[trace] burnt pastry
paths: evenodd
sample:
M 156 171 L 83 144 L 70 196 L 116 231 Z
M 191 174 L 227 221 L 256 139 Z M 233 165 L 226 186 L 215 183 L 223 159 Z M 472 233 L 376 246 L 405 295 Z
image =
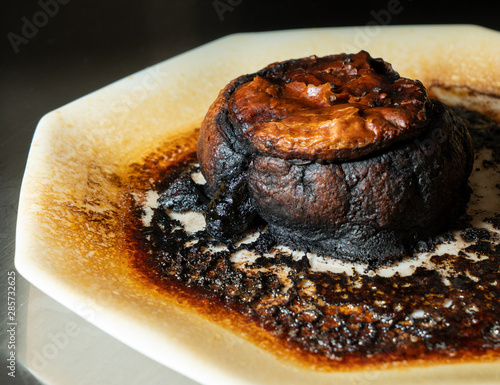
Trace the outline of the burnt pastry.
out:
M 448 107 L 437 101 L 428 98 L 425 88 L 419 81 L 400 77 L 390 64 L 362 51 L 356 54 L 338 54 L 319 58 L 315 56 L 274 63 L 255 73 L 237 77 L 225 87 L 211 106 L 202 124 L 198 141 L 197 154 L 211 200 L 206 210 L 207 230 L 213 237 L 223 240 L 232 238 L 245 231 L 257 216 L 267 222 L 269 232 L 282 244 L 347 260 L 378 264 L 390 262 L 412 252 L 419 243 L 447 228 L 464 211 L 470 196 L 468 178 L 472 169 L 473 155 L 472 141 L 464 122 Z

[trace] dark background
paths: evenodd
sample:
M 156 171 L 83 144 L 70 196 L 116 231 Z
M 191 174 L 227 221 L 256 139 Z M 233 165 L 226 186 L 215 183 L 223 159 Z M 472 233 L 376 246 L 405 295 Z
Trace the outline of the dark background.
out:
M 41 0 L 37 1 L 5 1 L 0 12 L 0 245 L 2 284 L 6 279 L 6 272 L 13 269 L 15 222 L 20 185 L 32 136 L 37 123 L 44 114 L 79 97 L 144 68 L 218 38 L 232 33 L 315 27 L 363 26 L 380 16 L 379 24 L 397 25 L 414 24 L 476 24 L 500 31 L 500 22 L 493 2 L 425 2 L 414 0 L 373 1 L 368 3 L 356 1 L 325 1 L 311 0 L 299 2 L 287 1 L 217 0 L 126 1 L 85 0 Z M 399 10 L 388 17 L 386 10 L 392 8 Z M 24 301 L 23 293 L 19 293 L 19 302 Z M 1 315 L 5 311 L 2 296 Z
M 414 0 L 400 0 L 363 2 L 330 0 L 326 1 L 311 0 L 305 1 L 205 0 L 133 1 L 59 0 L 57 12 L 25 43 L 20 43 L 16 54 L 7 36 L 12 33 L 22 36 L 23 17 L 30 21 L 42 9 L 40 3 L 50 4 L 58 0 L 4 1 L 1 26 L 0 130 L 15 132 L 29 124 L 33 127 L 42 115 L 76 98 L 139 70 L 227 34 L 243 32 L 315 27 L 362 26 L 374 19 L 373 14 L 387 9 L 389 3 L 399 3 L 400 12 L 392 14 L 387 25 L 461 23 L 482 25 L 494 29 L 500 29 L 500 21 L 491 1 L 487 2 L 425 2 Z M 20 151 L 17 144 L 8 150 Z M 25 141 L 22 146 L 25 152 L 29 143 Z M 214 5 L 219 4 L 219 13 Z M 228 7 L 221 11 L 222 4 Z M 25 132 L 28 138 L 31 132 Z

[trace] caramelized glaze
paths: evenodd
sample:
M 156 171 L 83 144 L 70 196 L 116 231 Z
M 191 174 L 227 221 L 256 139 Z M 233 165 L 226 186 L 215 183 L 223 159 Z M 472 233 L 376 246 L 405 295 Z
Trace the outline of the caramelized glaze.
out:
M 319 58 L 315 56 L 287 63 L 275 70 L 267 75 L 263 74 L 238 87 L 229 100 L 228 106 L 233 124 L 241 129 L 242 136 L 248 138 L 256 151 L 282 157 L 329 161 L 354 158 L 360 154 L 366 155 L 372 150 L 386 147 L 394 141 L 416 136 L 427 123 L 425 112 L 426 91 L 419 81 L 402 78 L 385 62 L 380 59 L 373 59 L 363 51 L 355 55 L 342 54 Z

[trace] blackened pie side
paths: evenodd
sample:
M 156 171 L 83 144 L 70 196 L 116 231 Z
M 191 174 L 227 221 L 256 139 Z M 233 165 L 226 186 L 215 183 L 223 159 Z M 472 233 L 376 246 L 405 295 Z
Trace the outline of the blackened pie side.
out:
M 206 211 L 207 228 L 211 235 L 222 240 L 236 236 L 247 228 L 256 216 L 266 221 L 270 232 L 285 245 L 342 259 L 376 264 L 387 263 L 410 253 L 418 243 L 446 229 L 452 221 L 463 213 L 470 196 L 468 178 L 472 169 L 473 153 L 472 141 L 464 122 L 448 107 L 438 101 L 428 98 L 424 87 L 419 81 L 402 78 L 385 60 L 372 58 L 362 50 L 356 55 L 342 54 L 319 58 L 315 56 L 271 64 L 258 72 L 238 77 L 224 88 L 210 108 L 202 124 L 198 144 L 197 154 L 211 200 Z M 240 205 L 245 209 L 232 209 Z

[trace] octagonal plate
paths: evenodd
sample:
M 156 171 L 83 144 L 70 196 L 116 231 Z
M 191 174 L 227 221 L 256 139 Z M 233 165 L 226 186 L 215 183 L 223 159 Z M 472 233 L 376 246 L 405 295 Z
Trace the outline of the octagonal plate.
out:
M 118 215 L 123 186 L 117 187 L 116 178 L 124 177 L 131 164 L 141 161 L 161 143 L 175 141 L 198 126 L 211 103 L 225 84 L 240 74 L 253 72 L 272 62 L 299 57 L 365 50 L 390 62 L 401 75 L 420 79 L 428 87 L 439 85 L 445 94 L 447 87 L 456 86 L 465 91 L 460 95 L 447 95 L 451 101 L 460 102 L 473 90 L 483 95 L 500 95 L 500 33 L 473 26 L 420 26 L 384 27 L 371 25 L 364 27 L 295 30 L 232 35 L 173 58 L 121 80 L 47 114 L 39 123 L 32 143 L 22 187 L 17 228 L 16 268 L 31 282 L 50 296 L 102 329 L 147 356 L 204 384 L 285 384 L 322 383 L 418 384 L 499 383 L 499 363 L 476 363 L 414 367 L 402 369 L 328 373 L 298 367 L 279 359 L 218 324 L 209 321 L 191 310 L 164 297 L 135 270 L 125 240 Z M 488 104 L 491 111 L 500 110 L 492 101 L 472 100 L 472 106 Z

